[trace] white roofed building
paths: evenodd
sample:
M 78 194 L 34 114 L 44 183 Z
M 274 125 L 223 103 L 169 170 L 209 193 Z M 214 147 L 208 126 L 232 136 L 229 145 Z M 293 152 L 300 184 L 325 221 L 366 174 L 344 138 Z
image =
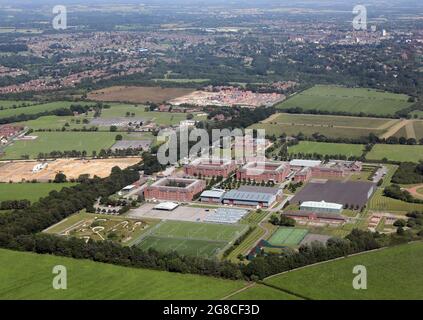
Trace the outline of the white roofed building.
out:
M 320 212 L 327 213 L 334 213 L 338 214 L 342 212 L 343 206 L 342 204 L 333 203 L 322 201 L 319 202 L 315 201 L 305 201 L 300 205 L 300 209 L 304 211 Z

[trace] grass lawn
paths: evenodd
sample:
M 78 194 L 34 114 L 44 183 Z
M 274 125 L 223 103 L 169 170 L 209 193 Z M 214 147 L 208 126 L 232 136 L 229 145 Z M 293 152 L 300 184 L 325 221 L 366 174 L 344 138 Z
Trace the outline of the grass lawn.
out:
M 283 110 L 295 107 L 299 107 L 305 110 L 311 110 L 313 109 L 332 112 L 348 112 L 358 114 L 362 112 L 367 114 L 382 115 L 392 115 L 398 111 L 406 108 L 413 103 L 408 102 L 409 97 L 406 95 L 383 92 L 365 88 L 349 88 L 334 86 L 327 86 L 319 85 L 298 94 L 294 95 L 276 107 Z
M 40 152 L 45 153 L 53 151 L 67 151 L 74 150 L 81 151 L 85 150 L 90 156 L 93 150 L 99 151 L 102 149 L 108 149 L 114 144 L 117 133 L 109 132 L 35 132 L 31 135 L 39 136 L 36 140 L 22 141 L 16 141 L 5 149 L 4 159 L 19 159 L 24 155 L 28 155 L 32 158 L 36 158 Z
M 394 161 L 399 161 L 404 162 L 409 161 L 417 163 L 421 160 L 423 160 L 423 146 L 419 145 L 396 145 L 382 144 L 378 144 L 373 147 L 373 149 L 367 154 L 366 158 L 370 160 L 381 160 L 384 158 Z
M 268 240 L 268 241 L 271 245 L 280 246 L 285 246 L 298 245 L 304 238 L 308 232 L 308 230 L 306 229 L 290 228 L 278 228 L 272 235 Z
M 68 130 L 75 129 L 80 129 L 84 127 L 89 128 L 93 126 L 89 124 L 85 124 L 82 122 L 86 117 L 87 121 L 91 119 L 91 117 L 87 117 L 84 115 L 80 116 L 46 116 L 42 117 L 32 120 L 21 122 L 15 124 L 20 125 L 26 126 L 34 130 L 45 129 L 51 129 L 53 130 L 60 129 L 65 126 L 66 122 L 70 126 L 65 128 Z M 76 119 L 80 121 L 80 123 L 76 123 Z
M 355 156 L 359 157 L 363 152 L 364 145 L 351 144 L 337 143 L 326 143 L 306 141 L 301 141 L 299 144 L 288 148 L 290 154 L 306 153 L 315 153 L 325 155 L 336 155 L 340 154 L 348 157 Z
M 226 225 L 207 223 L 184 222 L 174 221 L 165 221 L 152 231 L 147 237 L 142 240 L 138 246 L 146 250 L 150 248 L 153 248 L 159 251 L 176 251 L 183 255 L 204 256 L 213 256 L 226 247 L 229 242 L 234 240 L 247 230 L 247 225 Z
M 63 101 L 56 101 L 58 102 L 53 102 L 49 103 L 33 105 L 28 107 L 12 109 L 14 108 L 12 108 L 1 110 L 0 111 L 0 118 L 23 114 L 35 114 L 48 111 L 51 111 L 63 108 L 68 108 L 73 104 L 92 105 L 95 103 L 79 103 Z M 1 101 L 0 104 L 1 106 Z
M 290 294 L 274 288 L 265 285 L 257 284 L 253 286 L 230 297 L 229 296 L 229 300 L 299 300 L 300 298 Z
M 16 100 L 0 100 L 0 110 L 2 110 L 20 106 L 23 104 L 30 105 L 37 103 L 36 101 L 32 101 Z
M 125 117 L 127 112 L 134 113 L 136 118 L 142 118 L 146 120 L 152 120 L 160 125 L 172 125 L 179 124 L 179 122 L 186 119 L 188 114 L 184 113 L 159 112 L 149 111 L 145 111 L 145 105 L 117 104 L 111 104 L 111 108 L 102 110 L 101 118 L 108 118 Z M 198 116 L 193 119 L 199 120 Z
M 423 211 L 423 204 L 411 203 L 406 202 L 399 200 L 383 196 L 383 189 L 379 188 L 375 193 L 370 200 L 369 205 L 369 210 L 380 211 L 386 211 L 390 212 L 393 211 L 405 213 L 411 211 Z
M 39 199 L 48 195 L 50 191 L 54 190 L 58 191 L 65 187 L 69 187 L 75 185 L 75 183 L 60 183 L 62 184 L 51 183 L 0 183 L 0 201 L 11 200 L 19 200 L 26 199 L 35 202 Z
M 321 264 L 290 272 L 266 279 L 266 283 L 270 284 L 313 299 L 423 299 L 423 275 L 421 271 L 423 267 L 423 242 L 418 242 L 367 253 Z M 352 283 L 355 276 L 352 272 L 355 265 L 364 265 L 367 269 L 368 290 L 353 290 Z
M 10 251 L 0 249 L 0 299 L 94 299 L 98 300 L 111 299 L 183 299 L 191 300 L 200 299 L 219 299 L 241 288 L 246 284 L 242 281 L 233 281 L 201 276 L 172 273 L 142 269 L 128 268 L 89 261 L 52 256 Z M 67 290 L 53 290 L 52 281 L 55 276 L 52 272 L 52 268 L 57 265 L 64 265 L 67 269 Z

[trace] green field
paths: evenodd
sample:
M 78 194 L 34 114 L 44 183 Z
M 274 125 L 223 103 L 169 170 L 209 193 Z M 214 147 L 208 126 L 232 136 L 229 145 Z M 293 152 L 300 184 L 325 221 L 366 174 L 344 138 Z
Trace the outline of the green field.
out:
M 76 104 L 75 102 L 59 101 L 49 103 L 33 105 L 28 107 L 12 109 L 12 108 L 0 110 L 0 118 L 13 116 L 23 114 L 29 114 L 27 115 L 35 114 L 43 112 L 51 111 L 63 108 L 69 108 L 72 104 Z M 93 103 L 78 103 L 78 104 L 89 105 L 93 105 Z M 0 104 L 1 106 L 1 101 Z
M 290 294 L 274 288 L 264 285 L 259 284 L 255 284 L 255 285 L 228 298 L 231 300 L 299 300 L 300 298 Z
M 305 110 L 310 110 L 314 109 L 323 111 L 334 112 L 345 112 L 357 114 L 362 113 L 378 115 L 394 115 L 396 112 L 406 108 L 413 103 L 408 102 L 409 97 L 406 95 L 384 92 L 363 88 L 350 88 L 334 86 L 327 86 L 319 85 L 304 91 L 291 97 L 276 107 L 283 110 L 295 107 L 299 107 Z
M 60 184 L 52 183 L 0 183 L 0 201 L 11 200 L 21 200 L 26 199 L 32 202 L 36 202 L 39 198 L 44 197 L 48 195 L 50 191 L 54 190 L 58 191 L 65 187 L 69 187 L 75 185 L 74 183 L 64 183 Z
M 423 242 L 399 246 L 362 254 L 305 268 L 265 279 L 265 283 L 269 284 L 312 299 L 423 299 L 423 272 Z M 353 290 L 352 281 L 355 276 L 352 272 L 355 265 L 364 265 L 367 269 L 368 290 Z
M 278 228 L 272 235 L 268 240 L 268 241 L 271 245 L 278 246 L 294 246 L 299 244 L 304 238 L 307 235 L 308 231 L 307 229 L 289 228 Z
M 14 100 L 0 100 L 0 110 L 8 109 L 21 106 L 22 104 L 31 105 L 38 103 L 36 101 Z
M 160 125 L 174 125 L 179 124 L 179 122 L 187 119 L 187 113 L 156 112 L 152 111 L 145 111 L 146 106 L 142 105 L 120 104 L 111 104 L 111 108 L 103 109 L 101 116 L 101 118 L 108 118 L 125 117 L 127 112 L 134 113 L 136 118 L 142 118 L 146 120 L 151 120 Z M 198 119 L 198 117 L 194 117 L 194 119 Z
M 233 281 L 201 276 L 172 273 L 142 269 L 128 268 L 89 261 L 72 259 L 47 255 L 42 255 L 4 250 L 0 249 L 0 299 L 93 299 L 100 300 L 123 299 L 185 299 L 189 300 L 202 299 L 219 299 L 241 288 L 245 285 L 243 281 Z M 67 290 L 53 290 L 52 285 L 53 275 L 52 270 L 55 265 L 64 265 L 67 269 Z
M 94 150 L 98 152 L 102 149 L 109 149 L 115 142 L 116 133 L 110 132 L 35 132 L 31 135 L 39 136 L 36 140 L 22 141 L 16 141 L 5 149 L 4 159 L 19 159 L 24 155 L 28 155 L 32 158 L 36 158 L 40 152 L 43 153 L 47 153 L 53 151 L 70 151 L 72 150 L 81 151 L 85 150 L 89 156 Z
M 392 212 L 392 211 L 404 213 L 412 211 L 423 211 L 423 204 L 410 203 L 395 199 L 383 196 L 383 189 L 379 188 L 372 197 L 369 202 L 369 209 L 376 211 L 385 211 Z
M 344 155 L 348 157 L 353 156 L 359 157 L 363 153 L 364 145 L 351 144 L 335 143 L 324 143 L 308 141 L 302 141 L 297 145 L 289 147 L 289 154 L 296 154 L 301 153 L 305 154 L 314 153 L 324 155 Z
M 367 136 L 372 133 L 378 136 L 386 132 L 386 130 L 400 120 L 394 119 L 386 119 L 358 117 L 337 116 L 327 115 L 293 114 L 280 113 L 277 116 L 273 115 L 269 118 L 259 123 L 250 126 L 250 128 L 261 129 L 266 129 L 266 135 L 273 135 L 278 136 L 285 132 L 288 135 L 296 135 L 302 133 L 307 136 L 311 136 L 315 133 L 319 133 L 331 138 L 357 138 Z
M 421 160 L 423 160 L 423 146 L 419 145 L 398 145 L 380 144 L 376 144 L 372 149 L 367 155 L 366 158 L 370 160 L 381 160 L 385 158 L 392 161 L 397 161 L 404 162 L 409 161 L 418 163 Z
M 170 221 L 165 221 L 152 231 L 138 246 L 143 249 L 153 248 L 159 251 L 176 251 L 183 255 L 204 256 L 212 256 L 217 254 L 217 252 L 227 246 L 229 242 L 234 240 L 239 237 L 242 233 L 246 231 L 247 226 L 243 225 L 226 225 L 205 223 Z

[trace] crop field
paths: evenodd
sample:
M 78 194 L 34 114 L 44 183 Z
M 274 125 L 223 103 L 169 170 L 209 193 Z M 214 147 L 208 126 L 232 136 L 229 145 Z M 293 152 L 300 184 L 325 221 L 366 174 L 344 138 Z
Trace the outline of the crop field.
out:
M 9 117 L 22 114 L 35 114 L 48 111 L 51 111 L 63 108 L 69 108 L 73 104 L 77 104 L 74 102 L 58 101 L 49 103 L 32 105 L 28 107 L 18 108 L 15 109 L 11 108 L 0 110 L 0 118 Z M 80 104 L 87 105 L 91 105 L 94 103 L 77 103 Z M 0 104 L 1 106 L 1 101 Z
M 413 103 L 408 102 L 409 97 L 406 95 L 383 92 L 365 88 L 350 88 L 334 86 L 327 86 L 319 85 L 293 96 L 276 107 L 283 110 L 296 107 L 300 107 L 304 110 L 310 110 L 314 109 L 323 111 L 334 112 L 347 112 L 357 114 L 362 113 L 378 115 L 394 115 L 396 112 L 406 108 Z
M 160 103 L 188 94 L 194 91 L 196 89 L 184 88 L 172 88 L 150 87 L 122 86 L 115 86 L 107 88 L 94 91 L 88 94 L 88 98 L 92 100 L 99 101 L 120 102 L 143 103 L 149 102 Z
M 220 299 L 240 289 L 246 285 L 243 281 L 234 281 L 202 276 L 173 273 L 143 269 L 128 268 L 84 260 L 80 260 L 54 256 L 12 251 L 0 249 L 0 299 L 87 299 L 105 300 L 118 299 L 158 300 L 163 299 L 184 299 L 188 300 L 205 299 Z M 53 277 L 52 268 L 57 265 L 66 265 L 68 277 L 67 290 L 55 290 L 52 286 Z
M 87 241 L 91 239 L 96 241 L 109 240 L 115 241 L 127 245 L 131 244 L 142 234 L 148 230 L 159 221 L 147 220 L 143 220 L 125 219 L 125 217 L 96 214 L 90 214 L 83 212 L 72 215 L 44 231 L 45 233 L 56 234 L 62 236 L 70 236 L 79 238 Z
M 39 153 L 48 153 L 54 151 L 69 151 L 73 150 L 80 151 L 86 151 L 88 155 L 92 155 L 92 151 L 97 151 L 110 148 L 115 142 L 116 133 L 110 132 L 35 132 L 30 135 L 37 136 L 35 140 L 15 141 L 5 149 L 5 155 L 1 158 L 6 159 L 21 159 L 23 155 L 27 155 L 33 159 L 37 157 Z
M 265 129 L 267 135 L 274 135 L 278 136 L 284 133 L 291 135 L 296 135 L 302 133 L 308 137 L 315 133 L 319 133 L 329 137 L 338 138 L 357 138 L 367 136 L 371 133 L 379 136 L 385 133 L 391 127 L 400 121 L 396 119 L 382 119 L 376 118 L 354 117 L 323 115 L 292 114 L 280 113 L 282 114 L 273 115 L 267 119 L 259 123 L 252 125 L 251 128 L 261 129 Z
M 69 187 L 75 185 L 74 183 L 63 183 L 59 184 L 55 183 L 0 183 L 0 201 L 11 200 L 21 200 L 25 199 L 31 201 L 32 203 L 43 197 L 48 196 L 49 192 L 54 190 L 59 191 L 65 187 Z
M 418 271 L 423 269 L 423 242 L 418 242 L 361 254 L 343 259 L 328 262 L 308 267 L 265 279 L 265 283 L 313 299 L 419 299 L 423 299 L 423 287 L 419 284 L 423 283 L 423 273 Z M 352 286 L 352 281 L 355 276 L 352 272 L 355 265 L 362 265 L 366 267 L 368 284 L 366 290 L 355 290 Z
M 399 161 L 404 162 L 409 161 L 417 163 L 421 160 L 423 160 L 423 146 L 419 145 L 398 145 L 380 144 L 376 144 L 372 149 L 367 155 L 366 158 L 370 160 L 381 160 L 385 158 L 392 161 Z
M 246 225 L 226 225 L 206 223 L 171 221 L 165 221 L 152 230 L 147 237 L 142 240 L 138 246 L 143 249 L 153 248 L 160 251 L 176 251 L 183 255 L 206 256 L 211 256 L 215 255 L 232 241 L 239 237 L 246 229 Z
M 324 143 L 308 141 L 301 141 L 299 144 L 288 148 L 289 153 L 292 154 L 305 153 L 303 154 L 314 153 L 324 155 L 344 155 L 348 157 L 355 156 L 359 157 L 363 153 L 364 145 L 351 144 L 335 143 Z
M 271 245 L 280 246 L 294 246 L 299 244 L 304 238 L 307 235 L 308 231 L 307 229 L 289 228 L 278 228 L 272 235 L 268 240 L 268 241 Z

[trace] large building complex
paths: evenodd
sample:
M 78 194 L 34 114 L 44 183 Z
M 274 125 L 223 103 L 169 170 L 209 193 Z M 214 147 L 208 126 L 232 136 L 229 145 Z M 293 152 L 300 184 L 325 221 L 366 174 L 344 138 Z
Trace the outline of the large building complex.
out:
M 243 166 L 237 173 L 237 179 L 248 179 L 260 182 L 264 181 L 265 182 L 271 181 L 278 182 L 283 182 L 290 172 L 290 167 L 289 163 L 285 162 L 275 162 L 267 161 L 265 162 L 250 162 Z
M 204 190 L 206 186 L 206 182 L 202 180 L 195 179 L 191 179 L 177 178 L 168 177 L 166 178 L 162 178 L 146 188 L 145 193 L 145 199 L 152 199 L 172 201 L 185 202 L 192 201 L 195 195 L 198 194 Z
M 265 187 L 247 186 L 243 186 L 238 189 L 228 191 L 223 197 L 223 201 L 225 204 L 236 205 L 241 205 L 259 207 L 270 207 L 277 201 L 282 200 L 282 189 L 277 188 Z
M 184 167 L 185 173 L 191 176 L 216 177 L 221 176 L 225 178 L 229 176 L 230 173 L 234 171 L 237 167 L 234 160 L 217 160 L 202 158 L 195 160 L 189 164 Z
M 321 161 L 299 160 L 293 160 L 290 165 L 298 170 L 294 177 L 294 182 L 305 182 L 312 178 L 316 178 L 333 179 L 346 177 L 348 175 L 353 172 L 360 172 L 362 169 L 362 163 L 358 161 L 352 161 L 332 160 L 327 163 L 323 164 L 319 163 Z

